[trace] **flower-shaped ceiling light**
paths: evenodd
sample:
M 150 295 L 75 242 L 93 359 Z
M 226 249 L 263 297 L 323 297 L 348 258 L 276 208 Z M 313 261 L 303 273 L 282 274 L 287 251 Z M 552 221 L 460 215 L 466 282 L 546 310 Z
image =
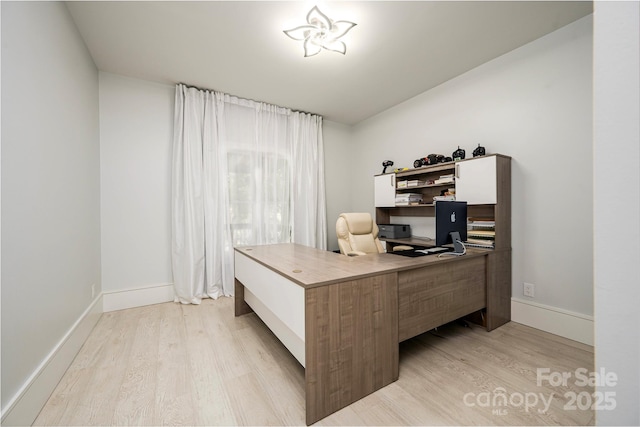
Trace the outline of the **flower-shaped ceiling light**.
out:
M 346 44 L 338 39 L 342 37 L 352 28 L 357 24 L 347 21 L 333 21 L 320 11 L 316 5 L 309 12 L 306 17 L 308 25 L 300 26 L 289 30 L 285 30 L 284 33 L 291 38 L 298 41 L 303 41 L 305 57 L 316 55 L 323 49 L 346 54 Z

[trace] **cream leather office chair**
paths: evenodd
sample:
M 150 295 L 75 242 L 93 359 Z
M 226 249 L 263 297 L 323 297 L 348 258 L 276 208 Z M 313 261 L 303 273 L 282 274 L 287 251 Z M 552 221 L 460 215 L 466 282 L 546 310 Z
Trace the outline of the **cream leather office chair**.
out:
M 369 213 L 341 213 L 336 224 L 336 230 L 340 252 L 343 254 L 351 256 L 360 255 L 364 255 L 372 253 L 382 253 L 384 250 L 382 245 L 378 238 L 379 229 Z
M 341 213 L 336 224 L 336 230 L 340 252 L 346 255 L 353 256 L 364 255 L 374 253 L 383 253 L 384 249 L 378 237 L 379 229 L 369 213 Z M 403 245 L 397 245 L 392 248 L 393 251 L 412 250 L 414 247 Z

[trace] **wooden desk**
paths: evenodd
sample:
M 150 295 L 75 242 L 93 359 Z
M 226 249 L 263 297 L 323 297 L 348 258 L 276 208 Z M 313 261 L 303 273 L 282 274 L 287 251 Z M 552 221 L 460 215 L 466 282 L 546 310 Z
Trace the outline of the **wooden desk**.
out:
M 305 368 L 306 423 L 311 424 L 396 380 L 399 372 L 398 355 L 400 342 L 483 308 L 487 309 L 487 330 L 491 316 L 493 328 L 509 321 L 510 315 L 488 305 L 487 301 L 495 297 L 492 268 L 494 252 L 472 249 L 463 257 L 445 257 L 429 256 L 414 258 L 385 254 L 351 257 L 294 244 L 280 244 L 237 248 L 235 254 L 235 316 L 255 311 Z

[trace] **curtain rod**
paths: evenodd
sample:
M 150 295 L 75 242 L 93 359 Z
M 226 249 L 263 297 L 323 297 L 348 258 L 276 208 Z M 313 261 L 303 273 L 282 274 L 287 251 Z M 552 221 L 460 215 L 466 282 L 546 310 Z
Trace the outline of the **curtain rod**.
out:
M 225 92 L 220 92 L 226 95 L 253 102 L 267 104 L 275 106 L 279 108 L 284 108 L 289 110 L 293 112 L 312 115 L 317 116 L 324 119 L 321 115 L 301 110 L 296 110 L 288 107 L 284 107 L 263 101 L 260 101 L 229 94 Z M 216 90 L 212 89 L 205 89 L 197 86 L 184 83 L 177 83 L 178 85 L 182 85 L 188 88 L 191 88 L 202 91 L 217 92 Z

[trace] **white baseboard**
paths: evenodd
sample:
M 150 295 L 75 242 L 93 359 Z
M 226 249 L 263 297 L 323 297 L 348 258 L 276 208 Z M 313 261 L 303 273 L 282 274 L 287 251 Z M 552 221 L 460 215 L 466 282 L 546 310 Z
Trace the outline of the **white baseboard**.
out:
M 165 283 L 130 289 L 104 292 L 103 305 L 104 312 L 108 312 L 125 309 L 132 308 L 161 303 L 174 301 L 175 294 L 173 284 L 167 284 Z
M 74 359 L 102 314 L 103 300 L 102 293 L 93 300 L 89 306 L 46 357 L 23 385 L 2 410 L 1 425 L 6 426 L 16 426 L 31 425 L 47 401 L 60 380 Z
M 511 298 L 511 320 L 516 322 L 557 335 L 589 345 L 594 346 L 594 317 L 554 307 L 516 298 Z

